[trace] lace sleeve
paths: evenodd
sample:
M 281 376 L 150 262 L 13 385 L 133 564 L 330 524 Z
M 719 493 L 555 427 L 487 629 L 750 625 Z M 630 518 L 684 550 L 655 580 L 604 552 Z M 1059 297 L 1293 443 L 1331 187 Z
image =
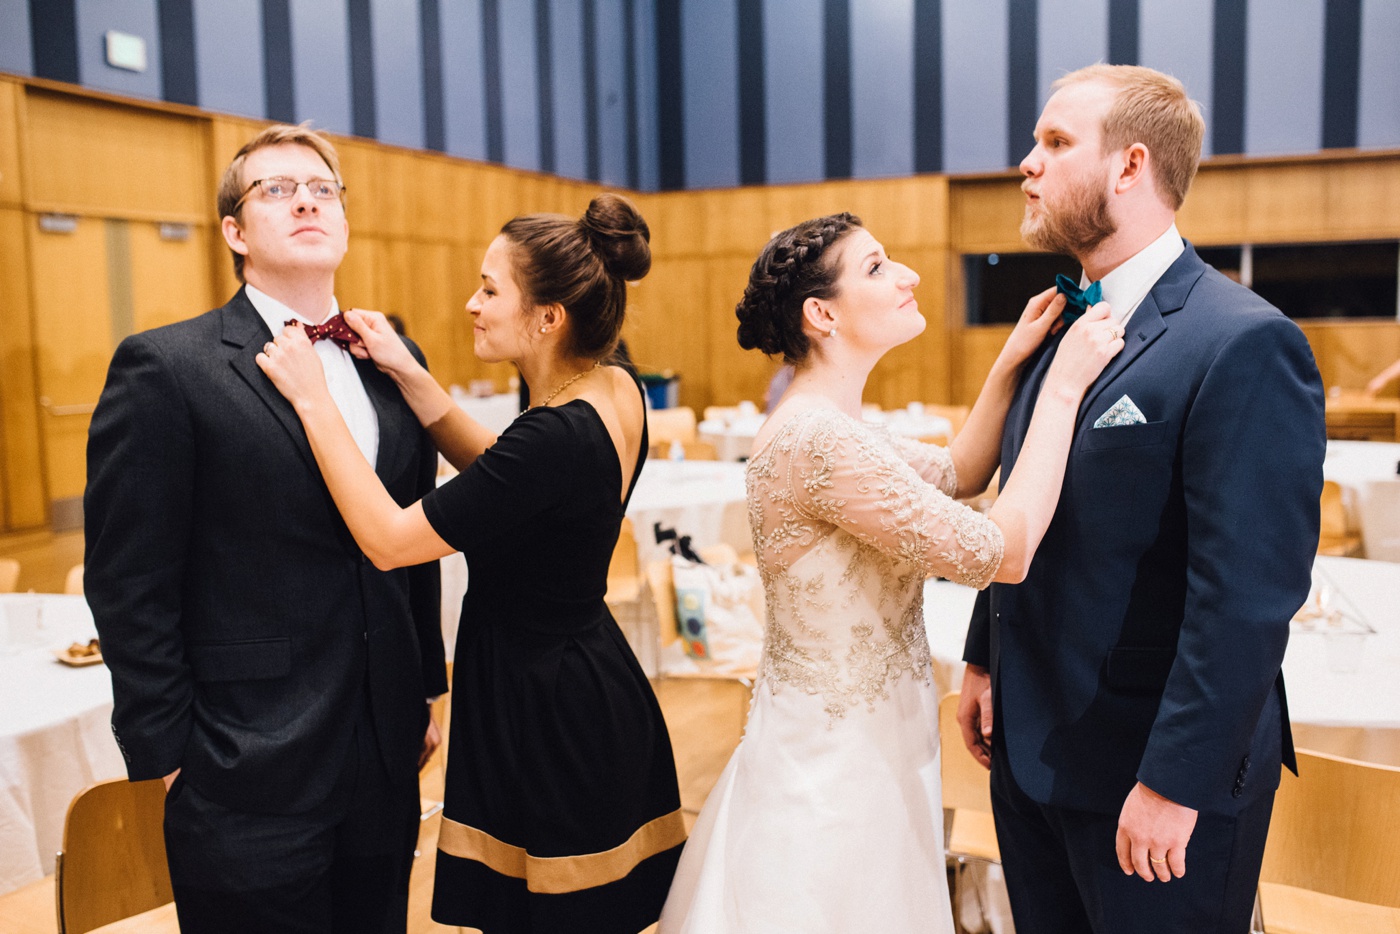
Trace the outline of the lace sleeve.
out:
M 812 518 L 838 526 L 879 551 L 913 564 L 923 576 L 937 575 L 980 589 L 988 586 L 1002 562 L 1004 547 L 1001 531 L 990 519 L 959 503 L 923 479 L 888 440 L 837 412 L 821 411 L 808 416 L 792 448 L 788 479 L 793 505 Z
M 891 442 L 900 455 L 921 478 L 948 496 L 955 497 L 958 491 L 958 480 L 950 448 L 896 435 L 890 431 L 889 435 Z

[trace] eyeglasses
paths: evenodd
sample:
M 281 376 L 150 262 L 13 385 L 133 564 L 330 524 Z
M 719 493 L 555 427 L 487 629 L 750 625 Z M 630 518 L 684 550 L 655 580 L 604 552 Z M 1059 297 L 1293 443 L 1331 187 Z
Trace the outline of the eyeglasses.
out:
M 265 197 L 275 200 L 285 200 L 293 197 L 300 186 L 305 185 L 309 193 L 314 199 L 324 201 L 334 200 L 342 196 L 347 189 L 344 185 L 334 180 L 321 178 L 313 178 L 302 182 L 286 177 L 272 177 L 256 180 L 251 183 L 236 203 L 233 210 L 236 211 L 255 189 L 260 189 Z

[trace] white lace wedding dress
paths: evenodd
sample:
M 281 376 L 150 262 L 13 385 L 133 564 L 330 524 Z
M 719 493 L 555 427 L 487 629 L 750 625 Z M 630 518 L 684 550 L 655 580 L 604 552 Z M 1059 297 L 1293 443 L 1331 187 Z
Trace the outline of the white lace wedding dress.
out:
M 948 450 L 896 437 L 820 403 L 790 415 L 749 462 L 747 479 L 750 520 L 767 600 L 765 646 L 745 736 L 709 796 L 682 856 L 660 924 L 660 934 L 778 934 L 951 932 L 953 928 L 944 866 L 937 708 L 924 629 L 922 600 L 924 579 L 934 573 L 981 588 L 989 582 L 1002 561 L 1002 534 L 988 519 L 949 498 L 958 486 Z

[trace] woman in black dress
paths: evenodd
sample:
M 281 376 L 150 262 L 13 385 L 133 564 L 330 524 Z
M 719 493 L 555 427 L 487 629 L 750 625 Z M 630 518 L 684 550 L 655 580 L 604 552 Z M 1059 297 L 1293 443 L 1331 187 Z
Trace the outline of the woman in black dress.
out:
M 627 200 L 601 194 L 579 221 L 556 215 L 528 215 L 509 221 L 485 253 L 480 288 L 468 303 L 478 358 L 515 361 L 537 401 L 497 438 L 459 410 L 378 313 L 346 311 L 346 319 L 364 342 L 354 350 L 391 375 L 443 453 L 462 473 L 415 504 L 395 503 L 354 443 L 326 388 L 318 359 L 304 331 L 291 326 L 259 355 L 259 364 L 297 410 L 328 486 L 361 550 L 380 569 L 397 568 L 463 551 L 471 573 L 456 646 L 450 751 L 433 908 L 436 921 L 494 932 L 547 931 L 635 933 L 658 919 L 685 836 L 670 742 L 655 695 L 604 603 L 607 569 L 627 501 L 648 450 L 641 387 L 620 368 L 604 365 L 622 329 L 627 281 L 643 277 L 651 266 L 646 223 Z

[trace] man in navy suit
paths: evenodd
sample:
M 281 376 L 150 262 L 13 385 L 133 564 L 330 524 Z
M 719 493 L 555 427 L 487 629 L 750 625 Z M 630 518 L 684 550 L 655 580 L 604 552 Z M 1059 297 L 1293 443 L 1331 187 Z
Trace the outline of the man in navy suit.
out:
M 308 326 L 337 321 L 334 276 L 347 250 L 348 226 L 336 152 L 324 137 L 303 127 L 273 125 L 245 145 L 226 170 L 217 198 L 222 230 L 243 287 L 219 310 L 124 339 L 114 356 L 91 426 L 88 450 L 85 587 L 114 685 L 113 727 L 132 780 L 164 778 L 166 847 L 181 930 L 189 934 L 300 932 L 391 934 L 405 931 L 409 878 L 419 822 L 418 761 L 439 742 L 425 700 L 447 691 L 436 563 L 381 573 L 361 553 L 329 495 L 296 412 L 256 365 L 255 358 L 290 319 Z M 392 380 L 336 342 L 334 335 L 315 344 L 336 401 L 361 448 L 398 503 L 411 504 L 433 487 L 437 454 Z
M 1062 77 L 1035 127 L 1035 146 L 1021 164 L 1027 201 L 1021 233 L 1033 246 L 1077 259 L 1088 304 L 1105 301 L 1124 330 L 1125 348 L 1085 395 L 1056 513 L 1023 584 L 994 586 L 979 596 L 969 630 L 959 720 L 968 749 L 990 770 L 994 813 L 1016 926 L 1020 934 L 1246 933 L 1281 764 L 1295 766 L 1280 668 L 1292 614 L 1306 599 L 1318 533 L 1324 450 L 1323 391 L 1312 354 L 1300 329 L 1265 301 L 1205 264 L 1179 235 L 1174 220 L 1197 168 L 1205 123 L 1178 81 L 1147 68 L 1097 65 Z M 1058 344 L 1054 337 L 1028 365 L 1005 424 L 1002 471 L 1014 472 L 1042 379 Z

